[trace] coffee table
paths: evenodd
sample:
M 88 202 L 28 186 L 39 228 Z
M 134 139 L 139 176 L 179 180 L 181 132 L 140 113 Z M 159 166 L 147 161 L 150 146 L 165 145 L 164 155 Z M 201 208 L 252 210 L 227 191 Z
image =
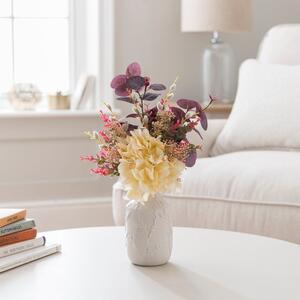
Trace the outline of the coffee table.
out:
M 300 246 L 279 240 L 252 235 L 222 231 L 191 228 L 174 228 L 174 242 L 173 253 L 169 264 L 158 267 L 140 267 L 132 265 L 127 259 L 124 242 L 124 227 L 99 227 L 45 232 L 48 241 L 62 242 L 62 253 L 51 256 L 4 273 L 0 275 L 0 300 L 38 300 L 71 300 L 128 299 L 132 300 L 201 299 L 233 300 L 237 299 L 274 300 L 279 299 L 300 300 Z

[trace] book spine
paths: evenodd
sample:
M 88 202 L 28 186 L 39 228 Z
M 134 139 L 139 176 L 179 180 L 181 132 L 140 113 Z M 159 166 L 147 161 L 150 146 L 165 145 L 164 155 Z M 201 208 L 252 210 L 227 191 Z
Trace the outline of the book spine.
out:
M 26 210 L 23 210 L 16 213 L 0 219 L 0 227 L 2 227 L 12 223 L 20 220 L 25 219 L 26 215 Z
M 43 246 L 44 246 L 46 241 L 45 237 L 39 237 L 39 238 L 31 240 L 25 241 L 10 245 L 6 246 L 0 247 L 0 258 L 8 256 L 22 252 L 28 250 Z
M 8 245 L 11 244 L 27 240 L 33 239 L 36 237 L 37 231 L 35 228 L 31 228 L 33 229 L 30 229 L 18 232 L 3 236 L 0 237 L 0 246 Z
M 25 221 L 21 221 L 10 224 L 0 228 L 0 236 L 2 236 L 17 232 L 21 231 L 35 227 L 35 223 L 34 220 L 23 220 Z
M 0 273 L 1 273 L 8 270 L 28 263 L 39 259 L 50 255 L 61 251 L 61 245 L 57 244 L 41 247 L 42 248 L 38 251 L 34 251 L 40 249 L 35 249 L 24 252 L 20 254 L 19 255 L 15 260 L 11 260 L 8 262 L 1 265 L 1 260 L 0 263 Z

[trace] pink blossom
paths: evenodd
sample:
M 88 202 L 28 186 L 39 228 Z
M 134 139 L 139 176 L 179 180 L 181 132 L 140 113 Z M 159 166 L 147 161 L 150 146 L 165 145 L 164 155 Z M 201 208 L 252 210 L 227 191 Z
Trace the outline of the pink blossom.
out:
M 91 172 L 98 175 L 102 175 L 105 176 L 109 174 L 109 170 L 108 169 L 100 168 L 94 168 L 96 169 L 91 169 Z
M 110 121 L 109 115 L 104 113 L 103 111 L 100 111 L 100 116 L 99 116 L 101 120 L 105 123 L 109 123 Z
M 80 160 L 86 160 L 91 162 L 95 162 L 96 160 L 96 158 L 91 155 L 89 156 L 80 156 Z
M 108 154 L 108 150 L 107 150 L 103 148 L 103 149 L 100 150 L 97 155 L 102 158 L 106 158 Z
M 102 131 L 101 130 L 97 133 L 107 142 L 109 141 L 109 137 Z

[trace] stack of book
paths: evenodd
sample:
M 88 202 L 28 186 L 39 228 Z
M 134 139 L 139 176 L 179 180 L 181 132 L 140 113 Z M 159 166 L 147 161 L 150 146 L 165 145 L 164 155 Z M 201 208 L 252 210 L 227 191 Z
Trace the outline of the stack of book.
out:
M 37 238 L 37 231 L 35 227 L 36 225 L 34 220 L 26 218 L 26 209 L 0 209 L 0 273 L 5 271 L 38 259 L 60 251 L 61 247 L 59 244 L 46 245 L 46 238 L 43 236 Z

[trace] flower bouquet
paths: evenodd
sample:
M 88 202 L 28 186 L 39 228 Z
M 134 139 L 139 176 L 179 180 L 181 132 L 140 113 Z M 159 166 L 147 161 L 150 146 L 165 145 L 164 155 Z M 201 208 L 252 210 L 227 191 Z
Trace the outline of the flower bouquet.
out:
M 210 96 L 210 103 L 206 108 L 202 108 L 198 101 L 185 99 L 180 99 L 173 103 L 172 101 L 176 87 L 176 81 L 167 89 L 164 84 L 151 83 L 150 78 L 141 74 L 141 69 L 139 63 L 132 63 L 127 67 L 126 74 L 116 76 L 111 82 L 111 86 L 115 91 L 118 101 L 127 102 L 132 105 L 132 113 L 123 118 L 114 113 L 109 105 L 107 105 L 107 112 L 100 111 L 100 118 L 103 122 L 103 128 L 97 132 L 87 132 L 88 137 L 98 143 L 99 151 L 94 155 L 80 157 L 97 165 L 91 169 L 92 173 L 107 176 L 119 176 L 127 193 L 127 198 L 131 201 L 127 204 L 126 215 L 126 232 L 128 256 L 133 263 L 141 265 L 159 265 L 167 262 L 170 256 L 172 247 L 172 228 L 169 214 L 162 196 L 163 193 L 174 191 L 180 187 L 180 176 L 185 167 L 191 167 L 196 163 L 197 151 L 201 146 L 190 143 L 187 137 L 188 133 L 194 131 L 202 138 L 201 134 L 196 127 L 200 124 L 203 130 L 207 130 L 207 119 L 204 111 L 213 100 Z

